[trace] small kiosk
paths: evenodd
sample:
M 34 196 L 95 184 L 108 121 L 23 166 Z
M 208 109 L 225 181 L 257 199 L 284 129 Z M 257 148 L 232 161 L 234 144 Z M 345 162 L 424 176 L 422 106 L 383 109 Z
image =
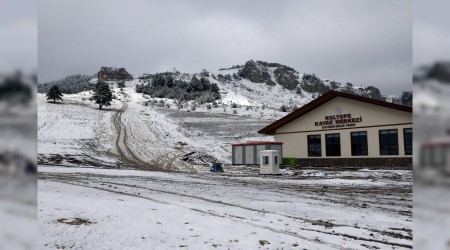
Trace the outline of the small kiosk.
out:
M 279 151 L 277 150 L 263 150 L 259 152 L 260 154 L 260 174 L 270 174 L 274 175 L 281 174 L 279 166 L 280 157 L 279 156 Z

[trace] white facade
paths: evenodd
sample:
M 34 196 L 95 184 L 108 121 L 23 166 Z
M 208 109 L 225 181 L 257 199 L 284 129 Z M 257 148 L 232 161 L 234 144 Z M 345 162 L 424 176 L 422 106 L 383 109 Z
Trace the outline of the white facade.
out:
M 340 135 L 341 153 L 340 157 L 386 157 L 380 154 L 379 131 L 384 130 L 397 129 L 399 151 L 398 155 L 390 155 L 390 157 L 405 157 L 404 136 L 403 129 L 412 128 L 412 117 L 411 113 L 361 102 L 341 97 L 337 97 L 318 107 L 312 111 L 276 130 L 275 140 L 284 143 L 283 157 L 308 158 L 308 135 L 321 135 L 321 139 L 322 157 L 326 157 L 326 147 L 325 134 L 337 133 Z M 360 156 L 356 156 L 352 155 L 351 146 L 351 133 L 359 131 L 367 131 L 368 155 Z M 324 126 L 316 126 L 316 122 L 324 122 L 326 116 L 336 116 L 336 108 L 341 113 L 338 115 L 350 114 L 352 118 L 361 118 L 361 122 L 340 124 L 345 127 L 336 128 L 332 125 Z
M 280 170 L 279 166 L 280 162 L 280 158 L 279 151 L 277 150 L 264 150 L 259 152 L 260 154 L 260 174 L 280 174 Z
M 331 91 L 259 131 L 259 133 L 275 136 L 275 141 L 283 143 L 282 157 L 301 159 L 302 164 L 323 165 L 329 166 L 333 165 L 346 166 L 344 165 L 360 166 L 367 165 L 380 166 L 384 165 L 397 166 L 403 165 L 412 166 L 412 108 L 405 106 L 339 92 Z

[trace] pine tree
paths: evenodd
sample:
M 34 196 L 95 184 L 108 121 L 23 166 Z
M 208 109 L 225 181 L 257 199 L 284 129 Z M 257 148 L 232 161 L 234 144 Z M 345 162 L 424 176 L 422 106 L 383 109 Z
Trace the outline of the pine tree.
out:
M 109 106 L 111 105 L 112 97 L 112 93 L 109 87 L 108 83 L 102 81 L 98 81 L 94 88 L 94 94 L 91 99 L 92 100 L 99 104 L 99 109 L 102 109 L 103 106 Z
M 60 88 L 56 85 L 53 85 L 50 89 L 47 94 L 47 100 L 53 100 L 54 103 L 56 103 L 56 100 L 63 100 L 62 97 L 63 95 L 59 89 Z

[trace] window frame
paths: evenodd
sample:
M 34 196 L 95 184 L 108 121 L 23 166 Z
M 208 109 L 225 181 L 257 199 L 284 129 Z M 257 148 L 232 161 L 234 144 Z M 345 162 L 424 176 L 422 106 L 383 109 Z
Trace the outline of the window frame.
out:
M 403 138 L 404 150 L 404 154 L 407 155 L 412 155 L 413 153 L 413 128 L 404 128 L 403 131 Z M 411 130 L 411 143 L 409 144 L 406 143 L 406 132 L 407 130 Z M 409 153 L 407 153 L 407 145 L 410 145 L 410 149 Z
M 368 131 L 352 131 L 354 132 L 350 132 L 351 156 L 368 156 L 369 154 L 368 136 Z M 356 133 L 365 133 L 365 138 L 366 154 L 355 154 L 354 151 L 353 134 Z M 360 137 L 361 135 L 357 136 Z M 362 152 L 362 150 L 359 151 Z M 360 139 L 359 142 L 361 141 Z M 360 143 L 359 145 L 361 145 Z
M 339 157 L 342 155 L 341 148 L 341 142 L 340 137 L 341 139 L 340 133 L 327 133 L 329 134 L 325 134 L 325 140 L 326 156 L 329 157 Z M 334 141 L 330 146 L 328 143 L 328 138 L 329 136 L 333 136 L 331 139 L 335 140 L 335 138 L 339 138 L 337 140 L 338 144 Z M 334 153 L 335 149 L 331 147 L 336 147 L 336 145 L 338 145 L 338 149 L 336 152 L 336 154 L 331 154 Z
M 307 135 L 307 141 L 308 157 L 322 157 L 322 147 L 321 138 L 321 134 L 314 134 L 310 135 Z M 319 155 L 313 155 L 311 154 L 312 150 L 310 146 L 310 138 L 318 140 L 317 139 L 312 137 L 318 137 L 319 141 L 318 145 L 320 146 L 317 149 L 317 144 L 314 145 L 314 150 L 319 149 L 318 154 Z
M 395 129 L 389 129 L 379 130 L 379 151 L 380 155 L 399 155 L 399 145 L 398 134 L 398 130 L 397 128 Z M 387 145 L 387 153 L 384 153 L 384 151 L 382 143 L 382 138 L 381 136 L 383 131 L 387 131 L 388 138 L 387 139 L 388 144 Z M 393 139 L 390 137 L 392 133 L 390 132 L 395 131 L 396 136 L 395 137 L 396 141 L 396 145 L 389 140 Z M 397 147 L 392 147 L 395 145 Z M 394 151 L 392 150 L 396 149 L 396 151 Z

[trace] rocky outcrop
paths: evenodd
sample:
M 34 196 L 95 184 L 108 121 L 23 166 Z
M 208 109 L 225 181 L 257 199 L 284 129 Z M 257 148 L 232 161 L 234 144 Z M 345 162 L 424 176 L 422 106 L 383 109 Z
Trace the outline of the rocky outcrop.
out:
M 330 88 L 319 78 L 314 74 L 304 74 L 302 78 L 301 87 L 305 92 L 323 94 L 330 90 Z
M 267 82 L 271 78 L 267 67 L 260 63 L 260 61 L 254 62 L 256 61 L 251 60 L 246 62 L 243 68 L 239 70 L 237 75 L 242 78 L 248 79 L 252 82 L 257 83 L 263 83 Z
M 276 82 L 285 88 L 291 90 L 295 89 L 299 83 L 298 76 L 298 72 L 292 68 L 278 63 L 270 63 L 262 61 L 255 61 L 251 60 L 246 62 L 244 66 L 239 70 L 237 75 L 242 78 L 247 79 L 255 83 L 264 83 L 264 82 L 268 85 L 275 85 Z M 271 73 L 269 72 L 273 72 L 274 80 L 271 79 Z
M 426 77 L 437 80 L 441 82 L 450 83 L 450 62 L 436 62 L 427 72 Z
M 98 80 L 101 81 L 105 81 L 124 80 L 133 80 L 133 77 L 127 72 L 125 68 L 104 67 L 103 67 L 102 67 L 98 73 Z
M 292 68 L 282 65 L 281 65 L 273 71 L 276 79 L 278 83 L 287 89 L 292 90 L 296 88 L 298 86 L 299 82 L 298 72 L 297 72 Z

